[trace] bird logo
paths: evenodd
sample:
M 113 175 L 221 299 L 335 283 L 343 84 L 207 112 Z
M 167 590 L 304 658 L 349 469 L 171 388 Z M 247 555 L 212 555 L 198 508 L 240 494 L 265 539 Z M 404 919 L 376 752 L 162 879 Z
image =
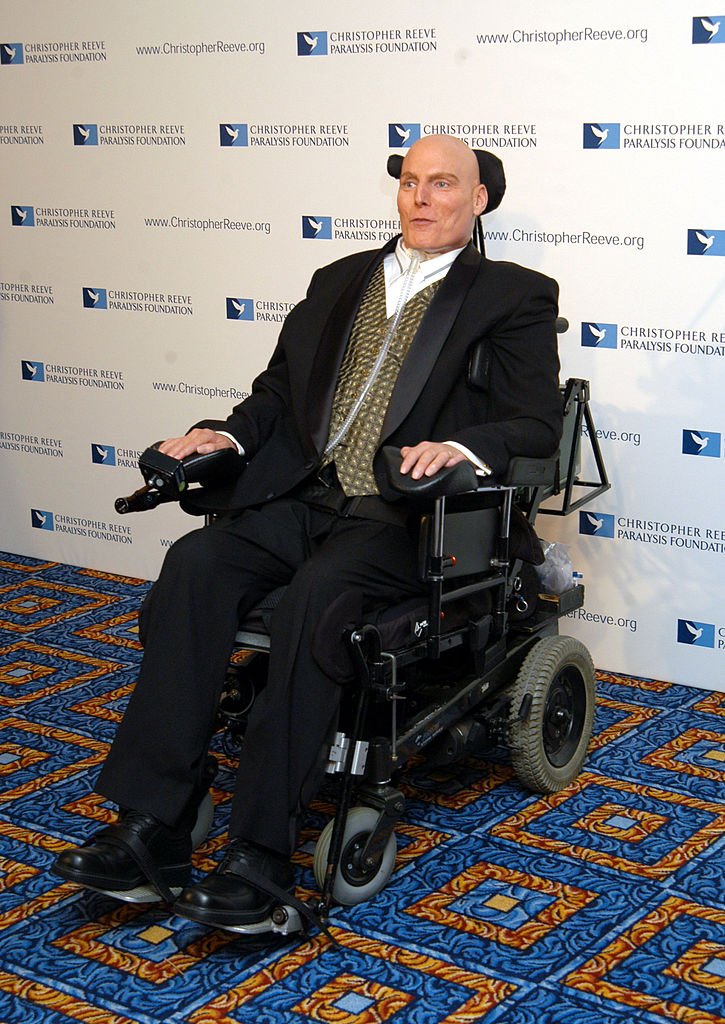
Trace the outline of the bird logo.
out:
M 581 321 L 581 345 L 588 348 L 611 349 L 617 349 L 618 325 L 615 323 L 611 323 L 587 321 Z
M 254 304 L 254 299 L 242 297 L 227 297 L 226 304 L 227 319 L 234 320 L 254 321 L 255 317 Z
M 330 240 L 332 237 L 332 218 L 328 216 L 324 216 L 302 215 L 301 221 L 302 225 L 302 238 L 317 240 L 325 239 Z
M 606 149 L 620 149 L 621 122 L 583 122 L 583 148 L 589 150 Z
M 219 128 L 219 139 L 221 147 L 246 147 L 248 144 L 248 125 L 245 123 L 220 123 Z
M 17 55 L 17 51 L 15 47 L 9 44 L 3 44 L 3 51 L 7 56 L 7 63 L 13 63 L 15 60 Z
M 18 219 L 22 222 L 26 221 L 27 215 L 27 210 L 20 207 L 14 207 L 15 214 Z
M 677 642 L 689 646 L 697 646 L 701 648 L 715 648 L 715 624 L 686 619 L 677 619 Z
M 53 520 L 52 513 L 36 509 L 31 509 L 31 524 L 33 528 L 51 530 L 53 529 Z
M 400 145 L 404 146 L 407 144 L 410 137 L 411 131 L 410 129 L 405 129 L 402 125 L 396 124 L 393 127 L 395 131 L 401 140 Z
M 697 239 L 703 246 L 703 254 L 707 253 L 712 246 L 715 240 L 715 235 L 708 235 L 703 232 L 695 230 L 695 235 Z
M 97 456 L 97 460 L 101 462 L 106 462 L 108 459 L 110 453 L 108 448 L 96 444 L 93 446 Z
M 27 361 L 24 361 L 23 365 L 27 374 L 29 375 L 30 379 L 34 378 L 38 371 L 38 365 Z
M 598 518 L 594 515 L 587 512 L 586 514 L 586 518 L 589 523 L 593 528 L 593 532 L 596 533 L 602 528 L 604 524 L 604 520 L 602 518 Z
M 703 634 L 703 627 L 699 626 L 695 623 L 685 620 L 684 625 L 687 632 L 691 638 L 691 643 L 696 644 Z
M 708 18 L 702 16 L 699 20 L 704 30 L 709 33 L 709 37 L 708 42 L 710 42 L 719 31 L 720 27 L 720 21 L 714 22 Z
M 297 52 L 298 56 L 325 56 L 328 52 L 328 35 L 326 31 L 318 31 L 314 32 L 309 31 L 305 32 L 297 32 Z
M 94 146 L 98 145 L 98 125 L 90 123 L 73 123 L 73 138 L 74 146 L 84 147 L 85 146 Z
M 704 438 L 694 431 L 689 431 L 690 437 L 698 449 L 697 454 L 701 454 L 708 444 L 710 440 L 710 437 L 704 437 Z
M 82 290 L 83 302 L 84 308 L 91 309 L 103 310 L 107 309 L 108 298 L 107 297 L 107 290 L 103 288 L 84 286 Z
M 600 538 L 613 539 L 615 531 L 615 515 L 606 513 L 601 513 L 591 511 L 581 511 L 579 515 L 579 533 L 585 536 L 591 536 Z

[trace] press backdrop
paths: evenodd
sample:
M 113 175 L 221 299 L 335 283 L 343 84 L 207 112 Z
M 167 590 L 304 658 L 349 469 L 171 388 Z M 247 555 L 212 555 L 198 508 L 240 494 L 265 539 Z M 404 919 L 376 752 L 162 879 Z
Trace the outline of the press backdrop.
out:
M 429 132 L 446 131 L 497 153 L 505 163 L 509 190 L 500 210 L 486 218 L 489 256 L 527 264 L 557 278 L 570 331 L 561 340 L 562 372 L 591 380 L 596 427 L 614 488 L 575 516 L 543 522 L 539 532 L 566 543 L 587 587 L 587 605 L 564 628 L 587 642 L 599 667 L 725 690 L 725 513 L 723 495 L 725 304 L 725 70 L 725 17 L 680 0 L 453 2 L 369 0 L 361 7 L 330 2 L 247 4 L 131 0 L 122 5 L 5 0 L 0 31 L 1 156 L 0 250 L 2 549 L 136 576 L 155 577 L 167 545 L 190 525 L 175 508 L 123 519 L 113 512 L 113 498 L 137 487 L 136 457 L 151 441 L 181 432 L 202 416 L 224 416 L 267 362 L 285 312 L 302 297 L 312 269 L 354 250 L 376 247 L 396 233 L 395 184 L 385 173 L 386 158 Z

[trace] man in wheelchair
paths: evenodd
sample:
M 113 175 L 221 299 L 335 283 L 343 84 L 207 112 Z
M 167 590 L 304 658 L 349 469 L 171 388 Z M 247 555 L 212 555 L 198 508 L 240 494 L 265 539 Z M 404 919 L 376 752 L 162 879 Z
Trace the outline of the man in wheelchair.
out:
M 174 543 L 140 617 L 144 654 L 138 683 L 98 781 L 98 791 L 120 806 L 118 822 L 58 857 L 54 870 L 67 880 L 125 899 L 174 899 L 174 912 L 215 927 L 251 926 L 267 917 L 276 900 L 265 888 L 289 893 L 298 818 L 321 780 L 325 748 L 335 731 L 342 687 L 315 653 L 315 629 L 334 601 L 353 594 L 367 608 L 389 605 L 422 593 L 417 573 L 417 518 L 389 484 L 382 467 L 384 445 L 402 450 L 401 475 L 421 482 L 458 463 L 471 462 L 481 478 L 501 479 L 515 456 L 546 457 L 557 451 L 562 419 L 555 326 L 557 283 L 516 264 L 489 261 L 470 243 L 479 215 L 499 204 L 505 187 L 500 161 L 448 136 L 429 136 L 412 145 L 401 164 L 398 198 L 402 235 L 377 251 L 350 255 L 314 273 L 305 299 L 289 313 L 268 367 L 255 381 L 251 395 L 223 421 L 209 420 L 160 445 L 160 452 L 175 459 L 231 448 L 242 454 L 247 466 L 229 496 L 229 512 Z M 241 750 L 226 853 L 217 870 L 190 888 L 192 832 L 200 801 L 208 788 L 207 753 L 233 639 L 239 622 L 266 594 L 287 587 L 272 616 L 268 679 L 252 710 Z M 474 356 L 486 368 L 473 382 L 470 363 Z

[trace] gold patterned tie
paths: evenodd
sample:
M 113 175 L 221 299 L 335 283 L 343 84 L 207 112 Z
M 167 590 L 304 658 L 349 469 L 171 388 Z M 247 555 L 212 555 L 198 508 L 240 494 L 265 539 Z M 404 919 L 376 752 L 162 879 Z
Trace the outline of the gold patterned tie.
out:
M 384 360 L 361 406 L 343 438 L 327 456 L 326 463 L 334 461 L 339 480 L 347 497 L 379 493 L 373 471 L 373 458 L 378 447 L 383 423 L 398 374 L 425 312 L 441 281 L 425 287 L 406 303 Z M 376 271 L 364 295 L 353 326 L 336 385 L 330 425 L 330 437 L 334 438 L 344 423 L 366 383 L 388 332 L 389 322 L 386 312 L 385 279 L 382 263 Z

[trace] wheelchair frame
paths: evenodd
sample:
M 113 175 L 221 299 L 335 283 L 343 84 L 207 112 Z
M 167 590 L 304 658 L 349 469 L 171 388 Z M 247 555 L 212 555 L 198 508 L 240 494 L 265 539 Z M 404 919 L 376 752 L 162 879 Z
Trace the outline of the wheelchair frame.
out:
M 566 516 L 610 487 L 589 406 L 589 382 L 574 377 L 563 386 L 564 430 L 559 454 L 549 459 L 514 458 L 503 483 L 481 482 L 470 463 L 461 463 L 419 483 L 395 473 L 395 452 L 389 451 L 387 471 L 392 486 L 414 503 L 423 501 L 424 542 L 420 574 L 428 589 L 427 618 L 417 621 L 413 640 L 401 647 L 387 650 L 379 627 L 370 621 L 350 630 L 348 637 L 357 675 L 357 687 L 350 714 L 351 726 L 338 732 L 330 749 L 327 772 L 342 779 L 336 814 L 319 837 L 313 869 L 322 894 L 312 911 L 293 898 L 276 908 L 264 924 L 232 931 L 297 931 L 310 916 L 323 927 L 334 903 L 357 903 L 381 890 L 392 872 L 395 858 L 394 829 L 404 810 L 404 797 L 392 780 L 423 749 L 438 747 L 438 756 L 451 761 L 486 743 L 495 746 L 529 730 L 514 766 L 518 778 L 533 789 L 551 793 L 578 775 L 591 731 L 594 695 L 593 668 L 587 650 L 575 639 L 558 636 L 558 618 L 583 605 L 584 587 L 577 583 L 560 595 L 538 595 L 533 613 L 521 621 L 511 615 L 523 562 L 509 553 L 514 500 L 531 526 L 539 512 Z M 188 488 L 200 479 L 216 482 L 238 467 L 239 456 L 227 449 L 216 458 L 193 456 L 180 462 L 150 448 L 139 461 L 147 485 L 128 498 L 118 498 L 115 509 L 121 513 L 149 508 L 166 501 L 179 500 L 186 511 L 208 514 L 216 510 L 204 499 L 204 488 Z M 466 535 L 466 515 L 487 510 L 500 517 L 491 552 L 471 575 L 462 569 L 447 548 L 446 521 L 461 511 Z M 401 723 L 398 706 L 410 697 L 404 675 L 422 666 L 433 667 L 457 651 L 470 657 L 470 666 L 461 684 L 429 685 L 430 698 Z M 458 601 L 485 594 L 491 607 L 447 630 L 445 611 Z M 368 736 L 366 724 L 371 703 L 390 706 L 390 735 Z M 241 628 L 234 648 L 263 654 L 269 652 L 269 634 Z M 581 480 L 582 422 L 585 426 L 597 473 L 595 480 Z M 561 508 L 540 508 L 543 501 L 561 495 Z M 586 492 L 575 498 L 577 487 Z

